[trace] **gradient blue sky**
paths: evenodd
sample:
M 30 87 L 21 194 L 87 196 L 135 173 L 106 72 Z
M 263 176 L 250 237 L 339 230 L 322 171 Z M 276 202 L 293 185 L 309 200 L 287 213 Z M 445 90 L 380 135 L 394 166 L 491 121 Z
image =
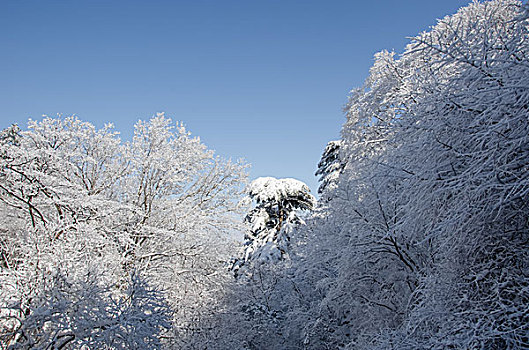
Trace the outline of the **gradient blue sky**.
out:
M 373 54 L 383 49 L 402 51 L 409 37 L 429 28 L 437 19 L 454 12 L 469 1 L 451 0 L 308 1 L 270 0 L 109 1 L 70 0 L 52 1 L 0 0 L 0 129 L 16 122 L 24 128 L 28 118 L 39 119 L 41 115 L 74 114 L 99 126 L 112 121 L 124 139 L 130 138 L 135 122 L 162 111 L 175 120 L 181 120 L 194 135 L 200 136 L 203 142 L 225 157 L 244 158 L 252 165 L 251 176 L 295 177 L 307 183 L 315 193 L 317 182 L 314 173 L 323 148 L 329 140 L 336 139 L 345 120 L 342 110 L 350 90 L 362 84 L 373 61 Z

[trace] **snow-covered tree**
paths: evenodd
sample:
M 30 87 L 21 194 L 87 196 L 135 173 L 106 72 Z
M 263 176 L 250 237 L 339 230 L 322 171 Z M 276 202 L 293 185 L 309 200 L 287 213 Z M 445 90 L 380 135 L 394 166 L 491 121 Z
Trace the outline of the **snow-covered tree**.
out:
M 257 205 L 248 213 L 244 221 L 249 224 L 249 229 L 245 236 L 245 245 L 244 256 L 235 265 L 235 270 L 248 261 L 270 261 L 279 260 L 288 256 L 288 248 L 292 226 L 303 222 L 298 212 L 313 209 L 315 201 L 307 185 L 300 181 L 292 178 L 278 179 L 271 177 L 262 177 L 253 181 L 248 187 L 248 195 Z
M 239 202 L 245 183 L 245 164 L 218 158 L 179 124 L 174 132 L 170 119 L 158 115 L 149 121 L 137 123 L 134 141 L 123 144 L 109 125 L 99 130 L 75 117 L 59 118 L 45 118 L 40 122 L 30 121 L 28 131 L 20 131 L 16 126 L 5 130 L 0 137 L 0 208 L 1 214 L 0 317 L 7 322 L 0 322 L 2 345 L 11 344 L 15 347 L 34 341 L 45 347 L 58 342 L 56 336 L 33 328 L 31 341 L 19 335 L 40 322 L 44 316 L 58 309 L 83 307 L 94 316 L 79 321 L 87 328 L 90 319 L 94 325 L 121 317 L 120 322 L 125 322 L 119 310 L 108 315 L 108 308 L 117 303 L 124 306 L 129 292 L 139 297 L 143 290 L 155 305 L 169 305 L 164 314 L 147 309 L 150 301 L 137 303 L 138 312 L 144 312 L 144 321 L 132 315 L 129 322 L 140 322 L 126 326 L 125 344 L 145 332 L 137 330 L 160 316 L 170 319 L 173 332 L 169 334 L 164 322 L 151 335 L 156 338 L 163 330 L 165 343 L 177 344 L 179 338 L 184 338 L 198 318 L 204 318 L 213 312 L 215 303 L 230 278 L 223 265 L 234 253 L 235 246 L 231 234 L 242 227 L 239 220 L 242 214 Z M 66 315 L 46 321 L 43 330 L 59 334 L 67 323 L 77 324 Z M 65 283 L 54 284 L 50 277 L 60 273 Z M 62 294 L 60 302 L 47 301 L 49 294 Z M 94 288 L 79 287 L 88 275 L 93 277 L 89 282 Z M 109 347 L 122 348 L 118 343 L 105 343 Z M 140 283 L 129 283 L 132 273 Z M 92 298 L 94 303 L 82 304 L 86 298 Z M 75 338 L 92 337 L 87 332 Z M 14 314 L 19 320 L 18 325 L 12 322 Z M 77 340 L 68 344 L 76 348 Z
M 283 299 L 277 297 L 292 289 L 292 285 L 286 276 L 292 237 L 298 234 L 305 223 L 304 219 L 314 208 L 315 200 L 306 184 L 292 178 L 278 179 L 271 177 L 262 177 L 253 181 L 247 188 L 248 200 L 252 199 L 256 206 L 246 216 L 245 221 L 248 225 L 245 237 L 245 244 L 239 258 L 232 261 L 231 268 L 238 280 L 225 294 L 222 310 L 215 317 L 215 326 L 208 334 L 206 340 L 200 343 L 200 347 L 210 347 L 213 341 L 220 348 L 238 347 L 242 349 L 283 348 L 284 338 L 281 334 L 281 320 L 288 308 L 289 298 Z
M 321 196 L 326 190 L 330 192 L 335 189 L 340 174 L 345 166 L 344 162 L 340 158 L 340 149 L 342 144 L 342 140 L 333 140 L 328 143 L 323 153 L 320 161 L 318 164 L 318 169 L 314 175 L 320 176 L 319 180 L 320 184 L 318 192 Z M 330 193 L 327 197 L 331 198 L 332 194 Z

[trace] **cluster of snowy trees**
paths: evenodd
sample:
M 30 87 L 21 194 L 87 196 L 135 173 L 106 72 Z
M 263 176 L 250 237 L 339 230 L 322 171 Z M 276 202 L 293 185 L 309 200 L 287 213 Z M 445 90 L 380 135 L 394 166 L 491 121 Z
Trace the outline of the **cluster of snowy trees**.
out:
M 244 279 L 229 299 L 221 323 L 227 336 L 217 338 L 221 348 L 274 349 L 529 349 L 529 76 L 529 6 L 517 0 L 496 0 L 474 3 L 441 20 L 428 31 L 414 37 L 401 56 L 385 51 L 378 53 L 365 85 L 351 92 L 341 141 L 328 143 L 317 174 L 321 176 L 320 200 L 312 215 L 290 233 L 289 255 L 250 272 L 251 278 Z
M 159 349 L 509 349 L 529 348 L 529 41 L 529 6 L 517 0 L 474 2 L 412 39 L 401 56 L 385 51 L 378 53 L 365 85 L 350 94 L 341 140 L 331 141 L 325 149 L 316 175 L 321 176 L 318 203 L 305 184 L 293 179 L 260 178 L 246 186 L 245 164 L 220 159 L 183 128 L 161 115 L 137 124 L 132 142 L 122 143 L 110 125 L 98 130 L 74 117 L 30 122 L 27 132 L 12 126 L 0 134 L 0 345 L 7 349 L 79 349 L 84 348 Z

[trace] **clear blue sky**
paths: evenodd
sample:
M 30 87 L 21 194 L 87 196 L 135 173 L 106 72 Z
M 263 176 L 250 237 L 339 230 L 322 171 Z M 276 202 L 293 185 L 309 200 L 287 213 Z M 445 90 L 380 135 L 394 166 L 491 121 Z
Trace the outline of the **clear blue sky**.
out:
M 383 49 L 402 51 L 409 37 L 427 29 L 439 18 L 454 12 L 469 1 L 451 0 L 292 1 L 286 0 L 262 0 L 116 1 L 67 0 L 53 1 L 0 0 L 0 129 L 16 122 L 24 128 L 28 118 L 39 119 L 41 115 L 74 114 L 99 126 L 112 121 L 124 139 L 129 139 L 135 122 L 162 110 L 175 120 L 181 120 L 194 135 L 200 136 L 203 142 L 225 157 L 244 158 L 252 165 L 251 176 L 294 177 L 306 182 L 315 191 L 318 184 L 313 172 L 327 141 L 337 138 L 345 118 L 342 110 L 351 89 L 362 84 L 373 61 L 373 54 Z

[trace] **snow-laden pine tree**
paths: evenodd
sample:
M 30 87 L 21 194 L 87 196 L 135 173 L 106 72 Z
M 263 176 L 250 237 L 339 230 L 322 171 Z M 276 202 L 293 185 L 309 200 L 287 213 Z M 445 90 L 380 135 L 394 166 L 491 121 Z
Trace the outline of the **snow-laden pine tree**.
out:
M 325 191 L 330 193 L 324 196 L 328 199 L 332 199 L 332 192 L 335 188 L 340 174 L 345 166 L 345 162 L 340 159 L 340 150 L 342 143 L 341 139 L 328 142 L 325 148 L 320 161 L 318 164 L 318 169 L 314 175 L 321 177 L 319 179 L 320 185 L 318 189 L 318 194 L 323 195 Z
M 253 201 L 254 207 L 247 215 L 245 219 L 247 227 L 244 244 L 238 258 L 232 261 L 231 269 L 236 277 L 236 281 L 226 293 L 223 305 L 214 319 L 214 326 L 202 337 L 195 337 L 190 348 L 249 349 L 283 349 L 285 335 L 289 332 L 281 323 L 289 309 L 290 298 L 281 298 L 288 290 L 292 290 L 292 284 L 285 274 L 289 271 L 291 250 L 296 248 L 290 243 L 299 239 L 295 237 L 305 226 L 305 219 L 314 209 L 315 201 L 307 185 L 300 181 L 290 178 L 279 179 L 271 177 L 264 177 L 254 180 L 247 188 L 248 200 Z
M 309 211 L 314 208 L 315 198 L 310 194 L 310 190 L 307 185 L 298 180 L 290 178 L 278 179 L 271 177 L 261 177 L 251 182 L 247 190 L 249 198 L 254 201 L 256 205 L 245 217 L 245 222 L 250 226 L 245 236 L 245 246 L 243 256 L 233 264 L 236 271 L 247 262 L 258 263 L 264 263 L 276 261 L 288 257 L 290 236 L 293 226 L 304 223 L 300 215 L 302 211 Z

